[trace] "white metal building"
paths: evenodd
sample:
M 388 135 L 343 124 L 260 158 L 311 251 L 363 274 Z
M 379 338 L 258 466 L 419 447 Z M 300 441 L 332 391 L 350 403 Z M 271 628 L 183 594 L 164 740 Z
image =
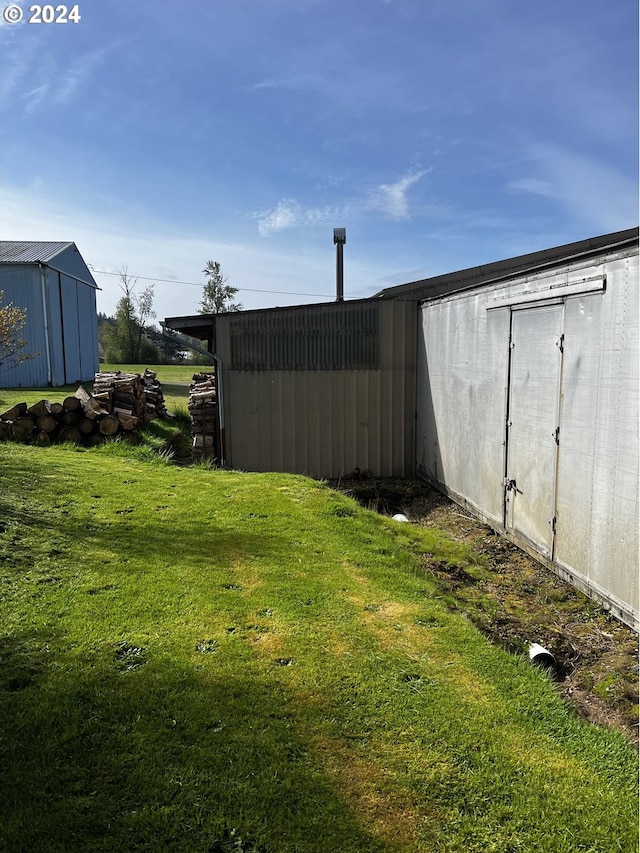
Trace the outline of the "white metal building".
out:
M 630 625 L 638 628 L 638 548 L 639 488 L 638 421 L 639 410 L 638 231 L 630 239 L 614 240 L 602 248 L 459 292 L 426 301 L 421 305 L 417 378 L 417 471 L 591 596 L 599 600 Z

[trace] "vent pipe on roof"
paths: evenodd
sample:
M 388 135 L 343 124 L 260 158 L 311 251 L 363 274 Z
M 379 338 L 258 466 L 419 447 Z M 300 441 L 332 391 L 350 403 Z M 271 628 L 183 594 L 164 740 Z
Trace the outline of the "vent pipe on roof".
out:
M 344 298 L 343 275 L 343 246 L 346 242 L 346 228 L 334 228 L 333 235 L 334 243 L 336 246 L 336 302 L 342 302 Z

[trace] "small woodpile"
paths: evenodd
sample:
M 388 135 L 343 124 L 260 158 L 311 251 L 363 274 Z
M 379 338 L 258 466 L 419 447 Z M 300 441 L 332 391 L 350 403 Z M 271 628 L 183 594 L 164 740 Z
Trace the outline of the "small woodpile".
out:
M 0 439 L 5 440 L 9 439 L 46 446 L 60 442 L 71 442 L 78 445 L 95 446 L 109 437 L 116 435 L 121 429 L 120 421 L 101 406 L 81 385 L 73 396 L 66 397 L 62 402 L 51 402 L 45 399 L 39 401 L 31 406 L 24 402 L 19 403 L 0 415 Z
M 154 371 L 145 370 L 144 374 L 129 374 L 120 372 L 95 374 L 94 394 L 90 394 L 83 386 L 79 386 L 74 395 L 66 397 L 62 402 L 53 402 L 43 399 L 30 406 L 25 401 L 0 414 L 0 440 L 13 440 L 47 446 L 53 443 L 69 442 L 89 447 L 97 445 L 109 437 L 131 434 L 155 417 L 168 417 L 161 386 Z
M 219 458 L 219 424 L 217 392 L 214 372 L 201 372 L 193 375 L 189 390 L 188 410 L 191 418 L 192 454 L 195 458 L 212 459 Z
M 110 413 L 118 417 L 124 429 L 131 429 L 144 424 L 156 417 L 169 417 L 164 401 L 162 386 L 158 381 L 156 372 L 146 369 L 143 374 L 126 373 L 121 371 L 95 373 L 93 397 Z

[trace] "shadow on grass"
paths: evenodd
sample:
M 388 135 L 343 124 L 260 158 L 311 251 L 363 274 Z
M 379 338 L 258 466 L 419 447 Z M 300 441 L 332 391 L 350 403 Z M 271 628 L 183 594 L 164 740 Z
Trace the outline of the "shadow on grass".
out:
M 228 669 L 203 668 L 167 657 L 161 648 L 138 649 L 132 666 L 124 666 L 118 648 L 106 645 L 84 660 L 46 662 L 46 642 L 13 636 L 0 641 L 3 663 L 23 673 L 22 681 L 0 682 L 0 777 L 1 849 L 21 851 L 184 851 L 190 853 L 317 851 L 384 851 L 386 846 L 360 827 L 296 732 L 295 705 L 281 684 L 244 666 L 244 674 L 229 675 Z

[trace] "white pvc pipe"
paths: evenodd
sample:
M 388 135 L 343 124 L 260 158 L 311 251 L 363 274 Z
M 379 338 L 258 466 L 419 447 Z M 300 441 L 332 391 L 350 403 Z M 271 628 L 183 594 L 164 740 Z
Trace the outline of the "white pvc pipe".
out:
M 532 663 L 547 669 L 555 670 L 556 666 L 556 660 L 552 653 L 537 643 L 532 643 L 529 647 L 529 656 Z

